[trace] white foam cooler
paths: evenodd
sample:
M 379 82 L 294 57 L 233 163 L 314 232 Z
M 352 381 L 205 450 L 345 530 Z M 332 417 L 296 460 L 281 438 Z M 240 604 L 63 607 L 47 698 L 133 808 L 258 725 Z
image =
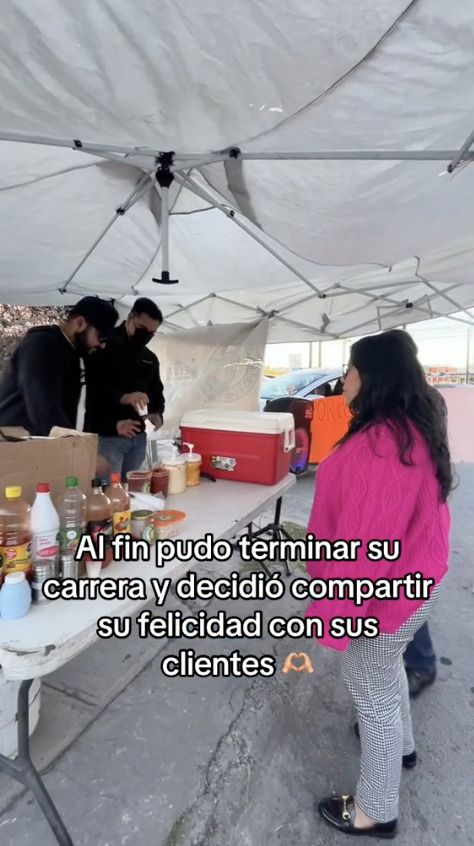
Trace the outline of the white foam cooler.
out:
M 289 472 L 291 456 L 295 446 L 294 421 L 293 415 L 289 413 L 264 413 L 233 410 L 204 409 L 185 414 L 181 422 L 181 433 L 182 441 L 194 444 L 194 451 L 202 455 L 202 465 L 201 472 L 211 474 L 216 478 L 244 482 L 273 485 L 280 481 Z

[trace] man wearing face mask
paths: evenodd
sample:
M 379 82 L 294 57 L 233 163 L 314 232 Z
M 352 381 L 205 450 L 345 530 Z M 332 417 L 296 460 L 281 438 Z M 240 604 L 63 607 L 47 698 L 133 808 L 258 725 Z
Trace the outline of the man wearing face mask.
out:
M 67 312 L 66 320 L 61 325 L 41 326 L 30 329 L 14 351 L 0 386 L 0 426 L 21 426 L 35 436 L 47 436 L 53 427 L 75 428 L 81 388 L 81 375 L 80 358 L 89 358 L 89 354 L 103 348 L 119 316 L 112 303 L 94 296 L 86 296 Z
M 161 311 L 151 299 L 139 298 L 135 303 L 127 319 L 114 332 L 114 338 L 104 351 L 88 361 L 86 369 L 87 395 L 86 403 L 85 430 L 99 434 L 99 453 L 107 460 L 111 473 L 121 473 L 124 482 L 128 472 L 142 467 L 146 453 L 146 434 L 145 419 L 149 419 L 157 430 L 162 425 L 165 403 L 157 356 L 147 346 L 164 320 Z M 139 413 L 147 405 L 146 416 Z

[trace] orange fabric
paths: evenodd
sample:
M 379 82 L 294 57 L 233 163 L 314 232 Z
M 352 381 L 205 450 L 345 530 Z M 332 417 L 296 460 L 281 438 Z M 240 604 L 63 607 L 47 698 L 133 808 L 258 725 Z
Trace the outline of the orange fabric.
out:
M 342 395 L 313 400 L 313 417 L 311 425 L 311 445 L 309 463 L 318 464 L 329 455 L 335 444 L 346 432 L 351 418 L 351 414 Z

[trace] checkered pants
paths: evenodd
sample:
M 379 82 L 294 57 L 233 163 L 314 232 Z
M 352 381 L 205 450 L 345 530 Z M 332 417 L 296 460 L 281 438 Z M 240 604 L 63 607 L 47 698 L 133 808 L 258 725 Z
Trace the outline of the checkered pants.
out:
M 364 638 L 354 639 L 344 654 L 342 669 L 343 678 L 355 702 L 359 723 L 361 746 L 361 762 L 360 775 L 354 799 L 363 812 L 376 822 L 387 822 L 396 818 L 398 813 L 398 800 L 402 761 L 402 756 L 413 752 L 415 748 L 412 727 L 407 679 L 403 661 L 403 655 L 407 645 L 430 614 L 439 594 L 439 585 L 432 592 L 430 599 L 419 608 L 395 634 L 381 634 L 374 639 Z

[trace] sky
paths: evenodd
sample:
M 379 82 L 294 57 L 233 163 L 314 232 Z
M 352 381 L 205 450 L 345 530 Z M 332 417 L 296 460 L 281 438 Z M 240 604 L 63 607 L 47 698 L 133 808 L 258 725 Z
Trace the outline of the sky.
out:
M 474 328 L 470 328 L 464 323 L 458 323 L 448 318 L 438 318 L 408 325 L 407 330 L 413 337 L 418 347 L 420 361 L 425 366 L 444 366 L 455 367 L 465 372 L 467 364 L 468 344 L 468 334 L 470 333 L 469 351 L 470 365 L 470 372 L 474 372 Z M 281 368 L 320 366 L 337 367 L 347 362 L 350 345 L 356 338 L 343 341 L 330 341 L 321 343 L 321 360 L 319 360 L 319 344 L 298 343 L 292 344 L 271 344 L 266 347 L 265 364 L 270 367 Z M 311 362 L 311 345 L 313 358 Z M 464 318 L 466 315 L 457 315 Z

